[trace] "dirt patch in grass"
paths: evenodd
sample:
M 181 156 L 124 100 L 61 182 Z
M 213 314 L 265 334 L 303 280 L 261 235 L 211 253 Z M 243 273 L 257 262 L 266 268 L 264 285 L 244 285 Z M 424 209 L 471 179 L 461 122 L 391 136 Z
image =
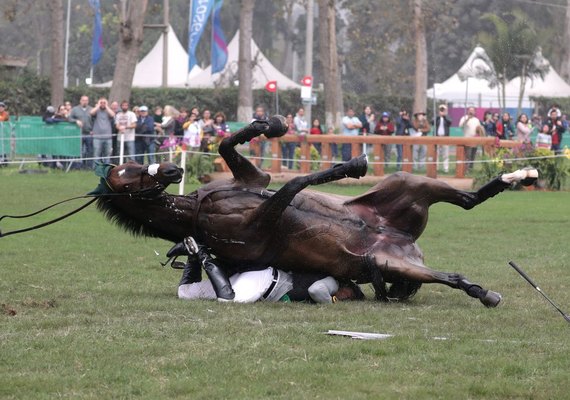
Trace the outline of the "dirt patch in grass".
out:
M 11 306 L 7 304 L 1 304 L 0 306 L 0 310 L 1 310 L 3 314 L 10 316 L 15 316 L 17 313 L 17 311 Z

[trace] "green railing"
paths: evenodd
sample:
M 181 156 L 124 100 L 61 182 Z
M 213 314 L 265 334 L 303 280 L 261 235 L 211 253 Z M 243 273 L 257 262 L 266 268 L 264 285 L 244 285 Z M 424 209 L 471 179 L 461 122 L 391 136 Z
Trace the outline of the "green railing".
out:
M 13 140 L 13 145 L 14 155 L 18 157 L 41 154 L 53 155 L 69 157 L 81 157 L 81 133 L 79 128 L 76 124 L 66 123 L 46 124 L 40 120 L 30 120 L 21 118 L 18 122 L 12 123 L 5 122 L 0 124 L 0 151 L 4 154 L 10 154 Z

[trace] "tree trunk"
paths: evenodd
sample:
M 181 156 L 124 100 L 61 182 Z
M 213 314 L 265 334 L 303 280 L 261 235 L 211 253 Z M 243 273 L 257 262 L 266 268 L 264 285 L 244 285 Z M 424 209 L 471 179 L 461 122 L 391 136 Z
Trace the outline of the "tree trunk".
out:
M 414 24 L 416 49 L 415 56 L 415 82 L 414 105 L 413 112 L 427 112 L 427 47 L 425 29 L 422 10 L 422 0 L 414 0 Z
M 293 57 L 293 28 L 294 30 L 293 21 L 293 2 L 287 2 L 284 7 L 284 10 L 287 17 L 286 20 L 286 29 L 283 33 L 284 43 L 285 47 L 284 51 L 284 55 L 280 63 L 281 68 L 280 69 L 285 75 L 291 77 L 293 72 L 293 65 L 292 61 Z
M 335 0 L 318 0 L 319 14 L 319 51 L 320 63 L 323 69 L 322 73 L 324 86 L 325 123 L 327 128 L 332 127 L 340 131 L 343 112 L 343 96 L 338 55 L 336 44 L 336 19 Z
M 143 41 L 143 27 L 148 1 L 149 0 L 140 0 L 134 1 L 122 0 L 123 11 L 126 5 L 126 13 L 122 15 L 120 25 L 118 49 L 112 85 L 109 98 L 110 101 L 116 101 L 129 100 L 131 93 L 132 83 L 140 48 Z
M 253 110 L 252 77 L 252 53 L 251 48 L 252 30 L 253 12 L 255 0 L 241 0 L 240 21 L 239 53 L 238 58 L 238 78 L 239 82 L 238 105 L 237 116 L 239 121 L 244 122 L 250 122 L 252 118 Z
M 570 0 L 567 0 L 565 20 L 563 40 L 561 41 L 566 45 L 561 47 L 562 56 L 560 72 L 561 77 L 567 82 L 570 82 L 570 50 L 568 46 L 570 42 Z
M 54 0 L 50 3 L 51 25 L 51 66 L 50 73 L 51 95 L 51 105 L 56 108 L 63 103 L 64 99 L 64 26 L 63 22 L 64 16 L 63 0 Z

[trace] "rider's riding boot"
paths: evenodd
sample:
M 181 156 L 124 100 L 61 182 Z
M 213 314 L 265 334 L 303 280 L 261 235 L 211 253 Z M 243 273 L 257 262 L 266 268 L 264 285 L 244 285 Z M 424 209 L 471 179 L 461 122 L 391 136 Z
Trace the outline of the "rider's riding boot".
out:
M 181 279 L 179 285 L 189 284 L 194 283 L 201 282 L 202 278 L 202 266 L 199 260 L 194 256 L 189 256 L 184 268 Z
M 217 297 L 219 301 L 230 301 L 235 298 L 235 294 L 229 280 L 222 269 L 216 264 L 214 260 L 207 252 L 200 248 L 198 252 L 198 257 L 211 282 Z

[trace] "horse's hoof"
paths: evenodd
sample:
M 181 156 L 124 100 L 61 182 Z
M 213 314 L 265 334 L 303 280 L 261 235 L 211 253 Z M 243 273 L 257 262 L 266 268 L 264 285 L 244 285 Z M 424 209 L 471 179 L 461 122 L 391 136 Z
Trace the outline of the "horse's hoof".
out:
M 496 307 L 500 302 L 502 298 L 502 297 L 500 293 L 489 290 L 486 293 L 480 300 L 485 307 L 492 308 Z
M 347 177 L 358 178 L 365 176 L 367 172 L 368 166 L 368 159 L 366 153 L 352 159 L 345 164 L 348 170 L 346 175 Z
M 268 131 L 263 134 L 268 138 L 273 138 L 282 136 L 287 132 L 288 128 L 285 117 L 278 115 L 274 115 L 269 120 L 269 127 Z
M 520 181 L 521 185 L 525 186 L 529 186 L 534 184 L 537 180 L 539 175 L 537 169 L 530 167 L 526 167 L 521 170 L 525 172 L 526 177 Z

